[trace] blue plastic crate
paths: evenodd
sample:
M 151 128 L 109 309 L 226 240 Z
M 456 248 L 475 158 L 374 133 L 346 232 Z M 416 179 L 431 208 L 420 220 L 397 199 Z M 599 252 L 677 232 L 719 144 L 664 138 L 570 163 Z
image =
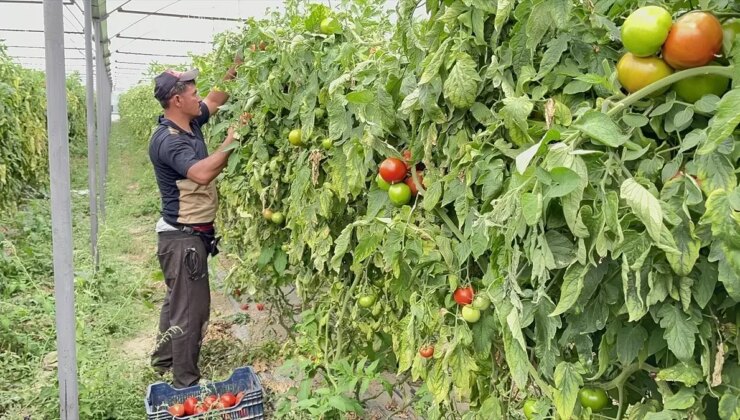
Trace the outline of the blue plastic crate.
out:
M 145 401 L 147 420 L 198 419 L 215 418 L 225 420 L 231 420 L 264 419 L 263 389 L 257 376 L 249 366 L 235 369 L 230 378 L 221 382 L 214 382 L 203 385 L 198 385 L 181 389 L 173 388 L 170 384 L 159 382 L 149 385 Z M 166 409 L 173 404 L 182 403 L 187 398 L 193 396 L 197 398 L 212 394 L 220 395 L 227 392 L 231 392 L 236 395 L 240 392 L 244 392 L 243 398 L 236 406 L 226 409 L 208 412 L 203 414 L 181 417 L 174 417 Z

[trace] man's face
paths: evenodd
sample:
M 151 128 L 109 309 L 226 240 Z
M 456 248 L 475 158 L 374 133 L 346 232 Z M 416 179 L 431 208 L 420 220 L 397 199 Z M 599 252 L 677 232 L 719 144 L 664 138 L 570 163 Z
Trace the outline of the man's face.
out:
M 197 117 L 201 115 L 200 103 L 201 99 L 194 84 L 189 83 L 183 92 L 172 97 L 170 106 L 174 106 L 181 112 L 191 118 Z

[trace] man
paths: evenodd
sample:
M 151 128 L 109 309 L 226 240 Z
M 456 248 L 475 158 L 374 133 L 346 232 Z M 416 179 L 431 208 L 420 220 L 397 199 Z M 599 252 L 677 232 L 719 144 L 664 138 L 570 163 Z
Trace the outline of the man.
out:
M 215 233 L 213 225 L 218 203 L 215 179 L 226 166 L 230 152 L 227 148 L 234 140 L 233 130 L 229 129 L 227 137 L 215 153 L 209 156 L 201 128 L 229 98 L 225 92 L 211 91 L 202 102 L 195 85 L 198 69 L 185 72 L 168 70 L 155 77 L 154 96 L 165 110 L 150 140 L 149 154 L 154 167 L 162 201 L 162 216 L 155 227 L 158 234 L 158 257 L 167 288 L 164 302 L 161 310 L 157 343 L 151 362 L 155 370 L 162 374 L 171 368 L 173 372 L 173 387 L 182 388 L 196 384 L 200 378 L 198 363 L 201 345 L 207 328 L 210 310 L 210 293 L 207 262 L 207 256 L 217 254 Z M 234 78 L 236 74 L 234 66 L 227 73 L 225 80 Z

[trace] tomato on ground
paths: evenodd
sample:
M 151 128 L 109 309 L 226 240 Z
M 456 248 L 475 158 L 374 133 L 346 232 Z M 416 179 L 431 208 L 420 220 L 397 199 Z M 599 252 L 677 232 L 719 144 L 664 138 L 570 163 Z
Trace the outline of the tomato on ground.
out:
M 685 14 L 674 23 L 668 36 L 663 46 L 663 58 L 667 64 L 677 70 L 703 66 L 711 62 L 721 50 L 723 37 L 723 29 L 718 19 L 712 13 L 696 11 Z
M 618 79 L 620 83 L 629 93 L 633 93 L 673 73 L 673 70 L 661 59 L 657 57 L 638 57 L 630 53 L 626 53 L 619 61 L 616 66 Z M 664 92 L 667 88 L 655 93 L 658 94 Z

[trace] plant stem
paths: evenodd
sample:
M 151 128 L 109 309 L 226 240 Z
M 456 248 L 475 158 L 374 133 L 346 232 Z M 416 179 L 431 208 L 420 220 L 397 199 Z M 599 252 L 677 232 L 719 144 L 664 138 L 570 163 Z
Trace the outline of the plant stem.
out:
M 681 71 L 675 73 L 649 85 L 629 95 L 624 99 L 616 103 L 614 107 L 605 114 L 611 116 L 628 107 L 638 101 L 676 82 L 690 77 L 702 75 L 717 75 L 726 77 L 732 79 L 735 72 L 734 66 L 705 66 L 694 68 Z

